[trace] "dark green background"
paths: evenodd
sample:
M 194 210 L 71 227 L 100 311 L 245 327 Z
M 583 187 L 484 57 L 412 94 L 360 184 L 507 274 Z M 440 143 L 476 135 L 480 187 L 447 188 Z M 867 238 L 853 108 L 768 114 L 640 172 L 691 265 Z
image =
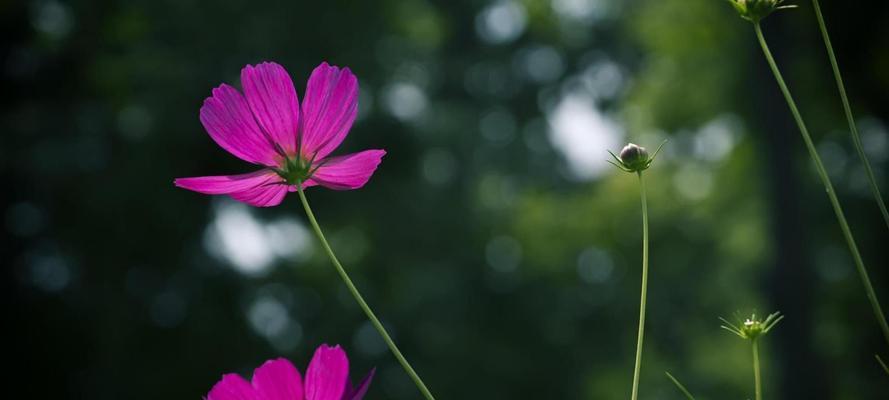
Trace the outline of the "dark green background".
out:
M 556 105 L 567 98 L 591 99 L 561 121 L 570 125 L 590 115 L 605 115 L 624 136 L 614 138 L 613 151 L 628 139 L 653 148 L 664 138 L 672 140 L 648 173 L 651 220 L 651 277 L 641 399 L 680 399 L 662 371 L 669 370 L 702 399 L 741 399 L 753 396 L 749 347 L 719 328 L 718 316 L 780 310 L 788 316 L 764 342 L 765 393 L 771 399 L 867 399 L 885 396 L 889 383 L 874 361 L 874 352 L 889 357 L 827 200 L 748 25 L 719 0 L 608 0 L 487 2 L 402 0 L 338 1 L 307 2 L 89 1 L 0 1 L 0 151 L 3 293 L 8 298 L 4 322 L 8 388 L 26 398 L 151 399 L 201 399 L 224 371 L 246 373 L 266 359 L 285 355 L 303 369 L 316 345 L 339 342 L 348 350 L 355 375 L 379 368 L 367 399 L 406 399 L 420 396 L 365 320 L 308 231 L 295 195 L 274 209 L 240 209 L 232 202 L 175 189 L 174 177 L 251 171 L 251 167 L 221 150 L 207 136 L 197 118 L 201 101 L 221 82 L 236 84 L 243 65 L 272 59 L 287 67 L 300 94 L 312 68 L 324 60 L 354 69 L 362 86 L 361 115 L 339 152 L 384 147 L 389 153 L 367 186 L 357 191 L 308 190 L 317 215 L 354 279 L 439 399 L 616 399 L 629 397 L 637 315 L 641 234 L 637 179 L 613 169 L 578 180 L 563 149 L 552 144 Z M 800 9 L 777 13 L 764 21 L 764 30 L 826 161 L 883 303 L 889 302 L 887 235 L 853 152 L 810 3 L 799 0 Z M 889 157 L 889 7 L 883 2 L 824 1 L 824 10 L 871 159 L 886 195 Z M 223 253 L 256 245 L 254 257 L 270 261 L 263 272 L 244 275 Z M 514 37 L 492 44 L 486 23 L 525 16 Z M 221 225 L 237 238 L 227 247 L 212 239 Z M 586 153 L 587 160 L 608 157 L 603 147 Z M 295 256 L 269 256 L 293 247 Z

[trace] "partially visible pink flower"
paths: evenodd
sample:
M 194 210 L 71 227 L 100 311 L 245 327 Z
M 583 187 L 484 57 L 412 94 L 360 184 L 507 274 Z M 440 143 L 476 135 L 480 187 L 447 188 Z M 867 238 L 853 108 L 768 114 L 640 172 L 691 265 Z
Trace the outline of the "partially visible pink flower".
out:
M 248 65 L 241 70 L 241 79 L 244 95 L 225 83 L 212 90 L 212 96 L 206 99 L 200 111 L 200 120 L 211 137 L 219 146 L 244 161 L 263 166 L 261 170 L 246 174 L 180 178 L 174 181 L 176 186 L 201 193 L 215 195 L 226 194 L 237 200 L 255 206 L 266 207 L 279 205 L 288 192 L 296 191 L 296 183 L 301 182 L 303 188 L 319 185 L 338 190 L 356 189 L 362 187 L 374 172 L 386 152 L 382 150 L 368 150 L 341 156 L 329 157 L 330 153 L 338 147 L 347 135 L 357 114 L 358 88 L 357 79 L 348 68 L 340 68 L 323 63 L 314 69 L 309 79 L 301 108 L 291 78 L 283 67 L 273 62 L 265 62 L 255 66 Z
M 283 358 L 266 361 L 263 365 L 256 369 L 250 382 L 236 374 L 225 374 L 219 382 L 215 384 L 206 397 L 206 400 L 362 400 L 376 371 L 372 369 L 356 388 L 349 383 L 349 363 L 345 352 L 338 345 L 331 347 L 325 344 L 317 348 L 306 372 L 305 383 L 296 368 L 287 360 Z

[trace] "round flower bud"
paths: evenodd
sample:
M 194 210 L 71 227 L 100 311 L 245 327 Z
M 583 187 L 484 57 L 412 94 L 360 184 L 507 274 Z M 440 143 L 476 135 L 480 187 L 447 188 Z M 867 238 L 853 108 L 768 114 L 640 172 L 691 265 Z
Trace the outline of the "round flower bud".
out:
M 785 0 L 728 0 L 731 4 L 739 13 L 741 17 L 749 21 L 756 23 L 776 10 L 797 7 L 794 5 L 781 5 Z
M 647 169 L 650 164 L 649 155 L 648 151 L 644 147 L 631 143 L 630 143 L 624 147 L 619 154 L 619 157 L 624 167 L 634 172 L 641 171 Z
M 614 160 L 607 161 L 622 171 L 632 173 L 639 173 L 649 168 L 655 158 L 666 141 L 663 142 L 653 154 L 649 155 L 648 151 L 643 147 L 630 143 L 622 149 L 618 156 L 609 150 L 608 152 Z

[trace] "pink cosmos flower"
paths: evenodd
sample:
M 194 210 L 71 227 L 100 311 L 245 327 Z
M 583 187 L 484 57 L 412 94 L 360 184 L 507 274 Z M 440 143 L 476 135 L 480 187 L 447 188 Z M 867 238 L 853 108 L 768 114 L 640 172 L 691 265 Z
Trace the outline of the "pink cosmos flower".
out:
M 180 178 L 174 181 L 176 186 L 201 193 L 215 195 L 226 194 L 237 200 L 254 206 L 267 207 L 280 204 L 286 194 L 297 190 L 296 185 L 301 182 L 303 188 L 319 185 L 336 190 L 358 189 L 367 182 L 381 161 L 385 150 L 368 150 L 341 156 L 329 157 L 330 153 L 338 147 L 347 135 L 356 116 L 358 93 L 357 79 L 348 68 L 340 68 L 323 63 L 314 69 L 309 79 L 301 108 L 291 78 L 283 67 L 273 62 L 265 62 L 255 66 L 248 65 L 240 71 L 244 95 L 231 86 L 223 84 L 213 90 L 200 109 L 200 120 L 211 137 L 219 146 L 240 159 L 265 167 L 261 170 L 246 174 Z
M 347 355 L 338 345 L 331 347 L 325 344 L 317 348 L 307 369 L 304 383 L 298 370 L 287 360 L 282 358 L 266 361 L 263 365 L 256 369 L 250 382 L 236 374 L 225 374 L 219 382 L 215 384 L 206 397 L 206 400 L 362 400 L 374 375 L 374 370 L 370 371 L 357 387 L 352 387 L 349 382 L 348 371 L 349 367 Z

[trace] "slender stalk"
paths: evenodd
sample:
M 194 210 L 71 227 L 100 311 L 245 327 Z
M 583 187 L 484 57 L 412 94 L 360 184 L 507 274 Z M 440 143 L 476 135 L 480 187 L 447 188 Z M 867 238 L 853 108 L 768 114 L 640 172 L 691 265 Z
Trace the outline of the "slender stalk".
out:
M 755 386 L 755 400 L 762 400 L 761 374 L 760 365 L 758 346 L 758 342 L 755 338 L 751 340 L 752 345 L 753 359 L 754 374 Z
M 674 383 L 681 392 L 685 395 L 687 399 L 691 400 L 695 400 L 695 399 L 691 393 L 672 375 L 668 372 L 665 371 L 666 376 Z
M 883 361 L 879 355 L 875 355 L 875 357 L 878 362 L 881 366 L 884 372 L 888 375 L 889 375 L 889 366 Z
M 862 145 L 859 133 L 854 119 L 841 75 L 836 57 L 834 53 L 818 0 L 812 0 L 813 5 L 819 26 L 829 58 L 839 92 L 843 105 L 845 114 L 849 127 L 853 143 L 865 169 L 866 174 L 874 197 L 880 209 L 885 223 L 889 228 L 889 213 L 883 200 L 871 166 Z
M 754 23 L 754 28 L 763 52 L 768 63 L 784 96 L 802 136 L 806 146 L 824 186 L 848 246 L 855 262 L 856 268 L 864 286 L 867 297 L 871 304 L 874 314 L 886 340 L 889 344 L 889 326 L 870 280 L 868 273 L 831 182 L 824 166 L 820 158 L 798 109 L 768 47 L 759 23 Z
M 633 383 L 631 399 L 636 400 L 638 396 L 638 386 L 640 377 L 642 352 L 644 335 L 644 331 L 646 308 L 648 273 L 648 253 L 649 243 L 647 202 L 645 186 L 642 171 L 637 171 L 640 183 L 643 223 L 643 244 L 642 267 L 642 279 L 639 322 L 635 361 Z
M 402 354 L 382 324 L 365 301 L 341 264 L 335 255 L 328 242 L 322 232 L 309 205 L 301 186 L 298 182 L 297 186 L 299 196 L 307 216 L 314 231 L 340 276 L 359 305 L 373 325 L 382 337 L 392 353 L 402 366 L 405 371 L 411 378 L 427 400 L 434 400 L 433 396 L 422 380 Z

